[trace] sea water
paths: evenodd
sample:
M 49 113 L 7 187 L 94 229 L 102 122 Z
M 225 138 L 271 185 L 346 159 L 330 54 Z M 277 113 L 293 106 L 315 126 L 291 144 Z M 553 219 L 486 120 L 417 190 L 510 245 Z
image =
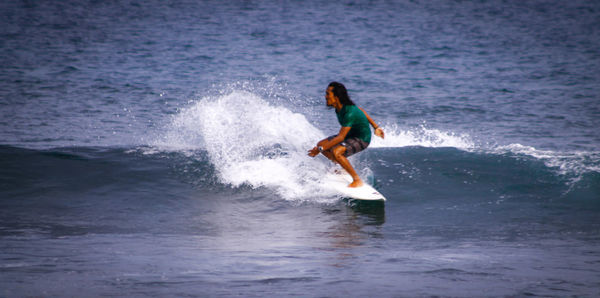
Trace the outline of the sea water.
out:
M 600 83 L 600 4 L 587 1 L 293 1 L 170 1 L 75 1 L 2 2 L 0 8 L 0 297 L 42 296 L 354 296 L 400 297 L 433 296 L 599 296 L 600 292 Z M 344 82 L 352 99 L 385 129 L 385 140 L 374 136 L 369 148 L 349 159 L 361 175 L 387 198 L 385 204 L 367 204 L 341 198 L 323 186 L 322 176 L 335 168 L 326 158 L 306 156 L 317 141 L 340 130 L 333 110 L 326 108 L 324 94 L 329 81 Z

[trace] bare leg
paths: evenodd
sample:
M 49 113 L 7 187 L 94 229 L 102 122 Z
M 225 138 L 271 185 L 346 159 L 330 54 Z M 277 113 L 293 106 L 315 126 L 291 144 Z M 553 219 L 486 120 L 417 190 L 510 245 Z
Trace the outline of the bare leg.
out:
M 322 152 L 320 152 L 330 160 L 335 163 L 338 163 L 334 157 L 332 152 L 330 151 L 333 149 L 329 149 Z M 318 142 L 317 146 L 323 146 L 328 140 L 326 139 L 324 139 L 319 142 Z
M 339 164 L 343 168 L 350 174 L 354 181 L 347 186 L 351 187 L 359 187 L 363 185 L 362 181 L 348 160 L 344 155 L 346 148 L 343 146 L 337 145 L 327 150 L 320 152 L 325 156 L 333 162 Z M 318 142 L 317 146 L 322 146 L 326 144 L 330 140 L 324 139 Z
M 334 158 L 337 162 L 339 164 L 350 174 L 353 179 L 353 182 L 348 185 L 348 187 L 359 187 L 363 185 L 362 181 L 348 160 L 344 155 L 346 148 L 343 146 L 337 146 L 332 149 Z

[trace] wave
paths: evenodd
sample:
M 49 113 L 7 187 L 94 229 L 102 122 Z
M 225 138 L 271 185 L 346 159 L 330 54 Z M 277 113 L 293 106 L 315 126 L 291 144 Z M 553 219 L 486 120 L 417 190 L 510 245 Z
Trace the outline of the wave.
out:
M 585 174 L 592 173 L 600 173 L 600 151 L 557 151 L 537 149 L 535 147 L 514 143 L 506 145 L 490 144 L 480 144 L 467 134 L 457 134 L 453 132 L 447 132 L 437 129 L 428 128 L 424 125 L 407 129 L 403 129 L 394 124 L 384 127 L 386 134 L 385 140 L 378 138 L 374 138 L 370 148 L 396 148 L 412 146 L 418 146 L 430 148 L 441 148 L 446 147 L 455 148 L 469 152 L 500 155 L 510 155 L 516 158 L 532 158 L 543 162 L 549 168 L 553 169 L 557 175 L 567 177 L 574 182 L 579 181 Z
M 174 116 L 163 134 L 153 142 L 147 152 L 181 152 L 189 155 L 190 150 L 204 150 L 220 182 L 235 187 L 247 185 L 253 188 L 266 187 L 273 189 L 283 198 L 293 200 L 313 199 L 316 193 L 324 193 L 321 175 L 333 167 L 329 161 L 322 157 L 308 158 L 305 152 L 326 135 L 317 128 L 303 114 L 291 112 L 288 108 L 276 105 L 251 92 L 235 90 L 229 93 L 202 98 Z M 532 162 L 542 162 L 548 171 L 573 185 L 589 174 L 599 173 L 600 152 L 562 152 L 544 151 L 518 144 L 504 145 L 480 145 L 467 134 L 458 134 L 424 126 L 405 128 L 392 124 L 383 126 L 386 133 L 385 140 L 374 136 L 369 151 L 381 149 L 414 147 L 431 148 L 450 148 L 494 159 L 505 155 L 514 160 L 528 159 Z M 372 181 L 374 171 L 378 175 L 376 167 L 364 161 L 368 153 L 362 153 L 350 158 L 358 172 Z M 470 167 L 466 161 L 464 165 L 454 165 L 459 168 Z
M 322 188 L 320 178 L 330 165 L 323 159 L 312 159 L 307 156 L 300 157 L 296 160 L 283 156 L 269 158 L 266 154 L 271 150 L 265 149 L 263 157 L 243 162 L 237 173 L 222 171 L 206 150 L 188 150 L 184 152 L 158 152 L 152 147 L 117 148 L 77 147 L 34 150 L 0 145 L 0 197 L 11 198 L 42 198 L 48 196 L 47 205 L 55 206 L 59 200 L 71 198 L 99 197 L 111 200 L 118 197 L 139 196 L 178 197 L 183 193 L 201 193 L 205 196 L 227 197 L 238 194 L 265 196 L 295 202 L 334 203 L 340 198 Z M 592 202 L 592 206 L 598 203 L 600 184 L 600 173 L 588 172 L 575 181 L 559 175 L 540 160 L 530 157 L 491 153 L 471 152 L 449 147 L 432 148 L 417 146 L 409 146 L 398 148 L 374 148 L 363 153 L 354 162 L 360 173 L 379 189 L 392 201 L 450 199 L 455 200 L 471 198 L 480 203 L 521 199 L 550 200 L 567 198 L 574 202 Z M 311 163 L 319 164 L 317 168 L 300 169 L 306 172 L 286 174 L 302 166 L 309 167 Z M 276 173 L 261 173 L 271 171 Z
M 64 170 L 72 167 L 71 172 L 84 177 L 93 177 L 92 182 L 103 181 L 109 189 L 143 181 L 151 183 L 152 179 L 165 179 L 165 169 L 174 173 L 182 181 L 201 188 L 224 186 L 228 189 L 246 187 L 253 189 L 266 188 L 285 200 L 302 201 L 333 202 L 337 198 L 323 187 L 322 175 L 335 167 L 321 155 L 310 159 L 306 151 L 326 135 L 303 115 L 248 91 L 234 90 L 228 93 L 201 98 L 171 117 L 168 123 L 147 145 L 123 148 L 91 147 L 76 147 L 33 150 L 0 145 L 4 186 L 23 185 L 18 177 L 30 175 L 51 180 L 61 176 L 67 181 L 71 179 Z M 372 184 L 389 185 L 413 185 L 416 189 L 427 186 L 428 177 L 418 173 L 429 173 L 445 181 L 443 173 L 456 177 L 465 176 L 466 182 L 451 179 L 446 187 L 450 194 L 477 180 L 473 177 L 487 177 L 486 183 L 476 183 L 484 189 L 497 189 L 522 180 L 539 187 L 538 180 L 551 181 L 553 191 L 559 196 L 583 192 L 588 196 L 598 196 L 598 177 L 600 173 L 600 152 L 562 152 L 542 150 L 520 144 L 498 145 L 482 145 L 467 134 L 458 134 L 422 125 L 417 127 L 401 127 L 395 124 L 383 125 L 386 135 L 384 140 L 374 136 L 371 146 L 364 152 L 350 158 L 357 171 Z M 126 170 L 131 172 L 117 181 L 109 175 L 103 176 L 102 172 L 113 172 L 112 177 Z M 42 174 L 31 160 L 41 164 L 50 164 Z M 148 180 L 137 180 L 142 172 Z M 85 185 L 87 180 L 78 182 L 78 187 Z
M 589 173 L 593 172 L 600 173 L 600 151 L 560 151 L 542 150 L 529 146 L 522 145 L 517 143 L 503 146 L 498 146 L 490 150 L 490 152 L 500 154 L 510 153 L 518 155 L 526 155 L 542 161 L 549 167 L 557 169 L 559 174 L 564 175 L 575 175 Z

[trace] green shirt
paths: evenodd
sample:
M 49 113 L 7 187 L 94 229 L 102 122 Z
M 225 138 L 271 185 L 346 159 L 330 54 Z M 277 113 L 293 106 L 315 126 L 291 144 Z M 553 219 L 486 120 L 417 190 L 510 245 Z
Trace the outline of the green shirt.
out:
M 355 105 L 344 105 L 340 111 L 335 111 L 339 122 L 342 127 L 351 127 L 351 129 L 347 135 L 345 139 L 356 137 L 362 140 L 367 143 L 370 143 L 371 137 L 371 132 L 368 120 L 363 112 Z

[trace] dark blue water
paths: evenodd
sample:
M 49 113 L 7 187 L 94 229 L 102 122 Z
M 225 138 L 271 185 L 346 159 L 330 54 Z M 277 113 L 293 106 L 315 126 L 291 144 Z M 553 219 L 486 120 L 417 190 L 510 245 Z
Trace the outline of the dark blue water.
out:
M 444 1 L 249 2 L 26 1 L 0 3 L 0 296 L 366 296 L 595 296 L 600 294 L 600 71 L 600 4 L 587 1 Z M 389 199 L 385 204 L 365 204 L 340 198 L 328 191 L 321 176 L 332 168 L 321 155 L 313 159 L 305 155 L 316 141 L 339 130 L 333 111 L 325 108 L 324 89 L 332 79 L 345 83 L 353 99 L 385 129 L 386 139 L 375 138 L 369 148 L 351 159 L 361 175 Z

